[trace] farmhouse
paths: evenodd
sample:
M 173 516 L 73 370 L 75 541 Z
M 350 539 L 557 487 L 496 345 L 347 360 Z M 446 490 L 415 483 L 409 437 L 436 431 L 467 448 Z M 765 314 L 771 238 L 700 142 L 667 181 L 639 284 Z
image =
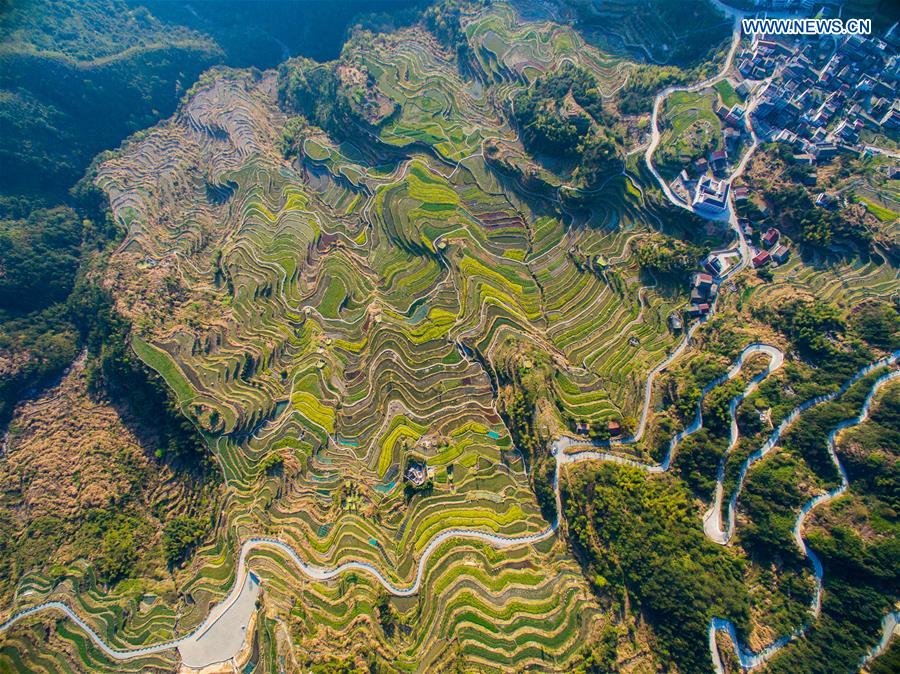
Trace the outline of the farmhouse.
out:
M 755 268 L 759 268 L 766 265 L 770 262 L 770 253 L 767 251 L 761 251 L 752 259 L 752 263 Z
M 724 171 L 727 158 L 726 152 L 723 150 L 717 150 L 712 153 L 710 159 L 710 163 L 714 172 L 718 173 Z
M 416 487 L 420 487 L 425 483 L 427 475 L 426 464 L 418 462 L 410 462 L 407 468 L 404 476 L 406 480 Z
M 790 256 L 790 249 L 782 244 L 778 244 L 771 252 L 771 256 L 773 260 L 779 264 L 786 262 Z

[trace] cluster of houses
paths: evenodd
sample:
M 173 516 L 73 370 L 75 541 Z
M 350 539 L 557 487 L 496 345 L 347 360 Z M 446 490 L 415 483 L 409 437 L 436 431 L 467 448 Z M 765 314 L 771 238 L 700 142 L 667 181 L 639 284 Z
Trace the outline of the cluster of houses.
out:
M 622 428 L 621 423 L 617 420 L 611 420 L 607 422 L 606 430 L 610 438 L 617 438 L 621 436 L 622 432 Z M 575 432 L 580 435 L 589 435 L 591 431 L 591 425 L 585 420 L 577 420 L 575 423 Z
M 690 286 L 690 304 L 685 313 L 688 319 L 697 319 L 708 315 L 719 291 L 719 279 L 724 271 L 722 259 L 719 255 L 710 254 L 702 263 L 703 270 L 695 272 L 691 277 Z M 763 267 L 771 263 L 782 264 L 788 261 L 792 251 L 781 238 L 779 230 L 775 228 L 770 228 L 760 237 L 762 248 L 753 251 L 752 263 L 755 268 Z M 678 313 L 672 313 L 668 319 L 669 328 L 674 332 L 679 332 L 685 327 L 682 318 Z
M 752 112 L 754 128 L 761 139 L 786 143 L 792 146 L 797 160 L 815 164 L 830 162 L 841 150 L 857 153 L 865 150 L 859 134 L 864 129 L 880 130 L 900 128 L 900 102 L 897 97 L 900 63 L 897 53 L 900 43 L 893 28 L 884 38 L 851 35 L 835 38 L 841 41 L 824 66 L 818 67 L 814 64 L 815 51 L 821 48 L 821 39 L 756 36 L 749 49 L 739 55 L 736 67 L 749 80 L 760 80 L 777 74 L 762 93 L 756 109 Z
M 790 256 L 790 249 L 784 243 L 780 241 L 780 233 L 778 229 L 774 228 L 769 228 L 761 238 L 761 242 L 764 248 L 756 252 L 752 259 L 752 263 L 755 268 L 760 268 L 772 262 L 778 264 L 782 264 L 788 260 Z

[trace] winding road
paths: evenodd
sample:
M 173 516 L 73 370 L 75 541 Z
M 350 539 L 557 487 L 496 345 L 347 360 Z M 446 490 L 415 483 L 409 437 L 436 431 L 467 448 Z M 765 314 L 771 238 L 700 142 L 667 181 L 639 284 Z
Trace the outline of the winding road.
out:
M 654 99 L 651 115 L 651 139 L 645 150 L 644 156 L 645 164 L 659 185 L 666 198 L 675 206 L 692 212 L 707 219 L 717 221 L 727 221 L 737 237 L 737 247 L 735 251 L 740 254 L 740 263 L 731 269 L 727 275 L 735 273 L 750 263 L 751 251 L 743 232 L 739 225 L 735 209 L 733 193 L 729 188 L 727 209 L 716 215 L 699 212 L 673 192 L 666 180 L 662 177 L 652 161 L 661 139 L 661 132 L 659 126 L 659 114 L 664 100 L 674 92 L 696 92 L 710 87 L 727 78 L 742 37 L 741 20 L 758 12 L 740 10 L 725 4 L 719 0 L 710 0 L 725 16 L 733 18 L 732 41 L 724 62 L 718 73 L 702 81 L 689 85 L 674 85 L 666 88 L 659 92 Z M 745 116 L 751 141 L 749 146 L 732 172 L 724 181 L 730 188 L 736 178 L 742 174 L 760 143 L 752 123 L 751 112 L 757 107 L 758 99 L 751 96 L 747 103 Z M 794 16 L 792 12 L 766 12 L 767 17 L 787 17 Z M 764 81 L 760 90 L 764 90 L 770 81 L 781 71 L 777 69 L 774 73 Z
M 730 449 L 737 441 L 736 407 L 762 381 L 783 364 L 783 353 L 773 345 L 758 343 L 747 346 L 728 371 L 703 389 L 694 420 L 671 439 L 663 463 L 649 464 L 600 450 L 609 446 L 636 444 L 644 431 L 655 377 L 688 345 L 687 335 L 681 345 L 647 376 L 645 396 L 639 429 L 633 436 L 614 443 L 595 443 L 592 449 L 577 450 L 585 441 L 565 436 L 554 442 L 551 449 L 556 461 L 554 485 L 558 517 L 545 529 L 532 534 L 510 537 L 473 529 L 458 528 L 445 530 L 433 538 L 424 549 L 418 561 L 413 582 L 406 586 L 396 585 L 371 563 L 353 560 L 329 569 L 306 563 L 289 544 L 272 537 L 250 537 L 242 543 L 236 573 L 237 580 L 227 598 L 214 608 L 201 626 L 183 637 L 139 648 L 121 650 L 110 647 L 88 623 L 66 604 L 60 601 L 50 601 L 19 611 L 0 625 L 0 633 L 17 622 L 43 611 L 59 611 L 72 619 L 106 655 L 116 660 L 125 660 L 176 648 L 192 655 L 195 665 L 212 664 L 231 658 L 243 642 L 243 632 L 238 633 L 236 627 L 241 621 L 230 620 L 232 633 L 220 637 L 231 643 L 238 641 L 232 651 L 211 653 L 209 662 L 198 662 L 196 643 L 215 628 L 235 606 L 248 606 L 240 600 L 245 592 L 255 590 L 248 564 L 249 553 L 262 548 L 277 549 L 288 557 L 307 576 L 316 580 L 329 580 L 351 570 L 369 574 L 393 596 L 409 596 L 417 594 L 421 588 L 429 559 L 442 544 L 452 539 L 479 540 L 500 549 L 536 543 L 552 537 L 557 531 L 562 510 L 559 482 L 560 472 L 565 466 L 586 461 L 613 461 L 657 473 L 669 470 L 678 442 L 703 427 L 701 408 L 707 394 L 715 388 L 739 375 L 748 358 L 759 353 L 769 358 L 769 364 L 764 371 L 752 378 L 744 390 L 730 402 L 731 428 Z M 715 504 L 705 518 L 704 529 L 713 540 L 725 544 L 733 531 L 736 500 L 750 464 L 763 456 L 777 444 L 785 430 L 806 410 L 840 396 L 851 386 L 878 368 L 891 367 L 891 371 L 879 378 L 872 388 L 858 416 L 838 425 L 829 436 L 829 452 L 841 475 L 839 487 L 810 501 L 801 511 L 795 524 L 794 535 L 798 545 L 811 562 L 816 578 L 816 589 L 811 608 L 814 617 L 818 616 L 821 604 L 823 569 L 821 563 L 802 537 L 804 521 L 814 507 L 843 493 L 848 487 L 847 477 L 834 452 L 835 439 L 841 431 L 866 419 L 876 392 L 886 383 L 900 377 L 900 370 L 892 369 L 900 356 L 900 351 L 861 369 L 839 389 L 801 404 L 775 429 L 763 446 L 746 461 L 740 473 L 737 487 L 730 503 L 727 533 L 722 531 L 719 515 L 709 514 L 721 510 L 724 471 L 720 465 L 717 483 Z M 715 632 L 729 634 L 745 670 L 757 667 L 788 643 L 803 635 L 805 628 L 781 638 L 760 653 L 753 653 L 740 645 L 733 622 L 715 617 L 709 627 L 711 655 L 718 671 L 723 672 L 715 642 Z M 889 614 L 885 619 L 885 630 L 893 631 L 900 614 Z M 866 657 L 873 657 L 883 650 L 889 641 L 888 636 Z
M 777 347 L 760 342 L 745 348 L 728 371 L 703 389 L 693 421 L 670 440 L 663 462 L 650 464 L 602 450 L 637 443 L 646 431 L 655 378 L 686 350 L 699 321 L 690 326 L 679 345 L 647 375 L 640 419 L 634 435 L 615 442 L 591 443 L 565 435 L 554 442 L 551 448 L 557 467 L 553 478 L 558 517 L 543 530 L 527 535 L 510 537 L 484 531 L 462 528 L 448 529 L 432 538 L 419 557 L 413 582 L 407 586 L 396 585 L 371 563 L 353 560 L 328 569 L 308 563 L 288 544 L 274 537 L 249 537 L 242 542 L 234 583 L 228 596 L 216 606 L 198 628 L 179 638 L 130 650 L 112 648 L 78 613 L 62 601 L 49 601 L 18 611 L 0 625 L 0 634 L 21 621 L 42 612 L 60 612 L 72 620 L 107 656 L 115 660 L 126 660 L 178 648 L 186 665 L 200 667 L 231 659 L 243 644 L 245 627 L 259 590 L 259 582 L 249 568 L 248 557 L 253 551 L 265 548 L 281 551 L 310 579 L 325 581 L 352 571 L 369 574 L 393 596 L 413 596 L 420 591 L 430 557 L 447 541 L 458 539 L 478 540 L 500 549 L 532 544 L 553 537 L 559 528 L 562 509 L 559 483 L 560 473 L 566 466 L 586 461 L 609 461 L 634 466 L 653 473 L 669 471 L 678 443 L 703 427 L 701 405 L 710 391 L 740 374 L 747 359 L 760 354 L 769 359 L 766 369 L 752 378 L 740 394 L 730 401 L 730 438 L 726 458 L 740 438 L 735 414 L 740 402 L 754 391 L 761 382 L 783 365 L 784 355 Z M 776 446 L 784 433 L 804 411 L 842 395 L 848 388 L 877 369 L 890 366 L 891 370 L 874 383 L 858 416 L 835 426 L 828 438 L 828 451 L 842 478 L 838 487 L 807 502 L 798 514 L 793 531 L 796 543 L 812 565 L 817 584 L 810 609 L 815 620 L 821 609 L 823 566 L 802 535 L 806 518 L 815 507 L 843 494 L 849 488 L 848 478 L 835 452 L 836 437 L 845 429 L 866 421 L 876 392 L 887 383 L 900 378 L 900 370 L 894 370 L 900 351 L 861 369 L 834 393 L 804 402 L 779 424 L 763 445 L 743 463 L 723 524 L 722 516 L 725 458 L 719 464 L 714 500 L 702 523 L 707 536 L 718 544 L 727 545 L 734 533 L 736 504 L 749 467 Z M 655 97 L 651 118 L 651 140 L 645 151 L 646 164 L 672 205 L 691 210 L 690 206 L 674 194 L 653 164 L 653 155 L 661 141 L 657 117 L 665 97 L 677 91 L 696 91 L 711 86 L 726 77 L 740 42 L 740 19 L 748 14 L 714 0 L 714 4 L 734 20 L 732 43 L 720 73 L 694 85 L 667 87 Z M 758 667 L 787 644 L 804 635 L 806 627 L 782 637 L 757 654 L 740 645 L 734 623 L 721 617 L 711 620 L 708 633 L 711 656 L 717 673 L 724 672 L 716 642 L 716 633 L 728 634 L 744 670 Z M 860 666 L 885 650 L 900 619 L 900 612 L 893 612 L 884 617 L 881 641 L 860 661 Z M 749 248 L 736 221 L 731 196 L 728 209 L 720 219 L 727 218 L 737 234 L 741 263 L 728 272 L 732 274 L 749 262 Z M 215 632 L 230 645 L 224 649 L 197 648 L 200 641 Z M 752 144 L 727 182 L 740 175 L 759 142 L 751 126 Z

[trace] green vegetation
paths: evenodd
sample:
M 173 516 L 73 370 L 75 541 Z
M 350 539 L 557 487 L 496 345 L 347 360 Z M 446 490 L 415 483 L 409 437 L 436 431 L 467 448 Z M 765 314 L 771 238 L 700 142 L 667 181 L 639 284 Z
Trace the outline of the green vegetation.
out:
M 10 354 L 9 361 L 0 378 L 0 426 L 4 426 L 17 400 L 25 389 L 48 378 L 71 362 L 77 351 L 77 332 L 70 321 L 64 303 L 72 287 L 78 265 L 83 223 L 73 209 L 61 207 L 52 209 L 39 208 L 31 210 L 29 200 L 4 200 L 5 212 L 11 218 L 0 220 L 0 352 Z
M 653 627 L 663 660 L 673 662 L 681 672 L 707 672 L 711 666 L 706 636 L 710 619 L 714 616 L 730 616 L 743 630 L 749 626 L 749 616 L 746 592 L 741 583 L 743 561 L 705 538 L 684 487 L 669 478 L 651 478 L 639 469 L 609 464 L 572 470 L 564 488 L 563 505 L 570 532 L 586 566 L 586 573 L 600 597 L 621 608 L 628 601 L 637 602 Z
M 78 331 L 70 321 L 66 306 L 56 304 L 44 310 L 32 312 L 20 317 L 3 316 L 0 320 L 0 353 L 11 354 L 8 362 L 4 364 L 0 386 L 0 425 L 5 425 L 22 393 L 31 386 L 47 380 L 71 363 L 77 354 L 79 344 Z
M 103 579 L 108 582 L 114 582 L 130 574 L 134 565 L 137 554 L 137 549 L 135 537 L 143 533 L 136 527 L 138 521 L 119 515 L 104 512 L 97 519 L 96 526 L 102 530 L 101 544 L 98 557 L 95 563 L 98 571 Z
M 845 381 L 857 369 L 873 359 L 873 353 L 866 341 L 877 347 L 890 343 L 897 328 L 896 313 L 892 313 L 892 307 L 880 301 L 872 301 L 859 307 L 847 317 L 832 303 L 808 297 L 794 297 L 774 307 L 766 305 L 754 308 L 755 315 L 770 324 L 790 338 L 792 344 L 803 357 L 809 359 L 818 366 L 817 382 L 822 386 Z M 871 336 L 873 327 L 884 327 L 887 331 L 875 337 Z
M 869 674 L 891 674 L 896 671 L 900 670 L 900 642 L 893 640 L 884 654 L 871 663 L 868 668 Z
M 667 278 L 672 282 L 678 284 L 687 283 L 689 275 L 697 268 L 697 260 L 701 258 L 702 249 L 692 244 L 660 234 L 654 234 L 653 236 L 643 240 L 636 246 L 635 254 L 637 263 L 642 269 Z
M 602 98 L 596 82 L 589 72 L 582 68 L 566 63 L 558 70 L 536 80 L 532 87 L 516 96 L 513 102 L 513 109 L 526 146 L 531 151 L 576 161 L 573 178 L 589 187 L 594 186 L 621 166 L 622 159 L 617 140 L 610 131 L 611 117 L 604 111 Z
M 875 347 L 891 351 L 897 350 L 900 346 L 900 313 L 895 306 L 882 302 L 870 301 L 855 307 L 853 316 L 857 331 L 863 340 Z
M 809 673 L 834 669 L 853 670 L 862 654 L 870 648 L 880 630 L 881 616 L 895 605 L 900 578 L 900 542 L 900 523 L 897 519 L 897 496 L 900 477 L 897 468 L 898 429 L 900 421 L 900 387 L 893 383 L 885 391 L 872 411 L 870 420 L 845 432 L 839 440 L 838 453 L 848 471 L 851 487 L 847 495 L 827 506 L 807 533 L 808 540 L 825 567 L 825 592 L 821 615 L 802 644 L 775 657 L 769 671 Z M 870 671 L 876 671 L 897 652 L 893 647 Z M 858 397 L 847 405 L 860 402 Z
M 571 2 L 581 25 L 598 35 L 603 43 L 634 50 L 640 58 L 656 63 L 688 68 L 709 60 L 728 36 L 730 23 L 712 4 L 703 0 L 688 0 L 674 4 L 663 0 L 652 0 L 639 3 L 609 2 L 598 7 L 589 3 Z
M 762 147 L 752 161 L 750 170 L 743 175 L 749 187 L 760 196 L 766 209 L 765 214 L 752 199 L 738 206 L 741 214 L 751 218 L 762 232 L 769 226 L 776 226 L 802 247 L 800 251 L 808 256 L 823 255 L 856 255 L 864 257 L 881 247 L 888 246 L 892 237 L 891 226 L 895 220 L 877 208 L 870 208 L 866 202 L 894 203 L 891 185 L 879 160 L 870 158 L 853 158 L 848 155 L 839 155 L 827 171 L 818 170 L 793 160 L 792 151 L 781 143 Z M 823 192 L 834 199 L 829 203 L 816 207 L 815 201 Z
M 743 643 L 761 643 L 808 623 L 811 573 L 791 533 L 800 505 L 838 482 L 825 441 L 837 423 L 856 414 L 872 378 L 794 420 L 776 449 L 751 466 L 739 497 L 736 535 L 728 547 L 709 542 L 700 525 L 724 463 L 726 501 L 743 463 L 800 402 L 835 391 L 851 374 L 898 344 L 897 281 L 887 228 L 863 217 L 875 253 L 820 260 L 822 221 L 832 244 L 845 241 L 844 225 L 828 216 L 810 225 L 810 243 L 767 277 L 740 270 L 722 284 L 714 315 L 688 332 L 668 329 L 668 318 L 685 310 L 687 282 L 708 249 L 731 247 L 726 230 L 664 203 L 640 153 L 649 105 L 662 85 L 696 81 L 719 68 L 729 25 L 707 2 L 578 4 L 579 23 L 564 26 L 527 4 L 444 2 L 424 10 L 365 18 L 323 63 L 295 56 L 273 71 L 217 69 L 194 81 L 193 58 L 174 53 L 210 50 L 210 62 L 250 59 L 257 46 L 273 66 L 299 39 L 319 26 L 236 10 L 217 24 L 207 8 L 150 1 L 146 11 L 128 6 L 99 30 L 134 28 L 119 44 L 111 37 L 96 45 L 78 35 L 78 13 L 59 6 L 58 41 L 83 78 L 114 63 L 125 78 L 135 58 L 165 55 L 165 73 L 148 67 L 135 82 L 152 123 L 183 90 L 178 114 L 99 158 L 71 195 L 4 199 L 0 233 L 1 273 L 0 368 L 15 367 L 5 405 L 85 352 L 63 384 L 19 409 L 9 429 L 10 463 L 0 462 L 0 586 L 15 609 L 55 597 L 65 600 L 117 649 L 162 642 L 199 624 L 232 585 L 240 542 L 250 536 L 276 537 L 317 568 L 362 561 L 400 588 L 423 581 L 414 595 L 393 597 L 368 573 L 354 571 L 318 581 L 277 548 L 257 548 L 245 559 L 264 584 L 246 670 L 264 671 L 293 660 L 303 671 L 653 671 L 706 672 L 710 669 L 708 627 L 713 616 L 734 620 Z M 813 512 L 804 532 L 826 564 L 825 613 L 800 642 L 788 646 L 771 667 L 790 671 L 802 651 L 812 667 L 850 663 L 872 642 L 878 617 L 897 599 L 893 399 L 884 398 L 870 422 L 842 436 L 839 450 L 859 491 Z M 37 616 L 4 635 L 0 669 L 114 671 L 78 628 Z M 670 96 L 662 112 L 673 166 L 720 145 L 713 92 Z M 661 460 L 673 437 L 695 419 L 699 404 L 704 426 L 676 444 L 672 471 L 661 475 L 601 460 L 565 467 L 561 513 L 556 511 L 551 440 L 564 435 L 610 444 L 602 450 L 646 464 Z M 750 342 L 777 344 L 786 358 L 737 408 L 739 439 L 730 447 L 731 404 L 766 364 L 754 355 L 735 378 L 711 388 Z M 63 126 L 64 119 L 19 85 L 4 103 L 28 111 L 8 124 L 16 133 L 40 135 L 20 122 Z M 78 468 L 46 477 L 40 461 L 62 438 Z M 508 546 L 456 535 L 434 547 L 436 536 L 468 529 L 530 544 Z M 52 481 L 66 505 L 39 511 L 29 499 Z M 168 654 L 122 666 L 172 670 Z M 637 432 L 645 398 L 651 402 L 645 432 L 636 442 L 615 442 Z M 785 203 L 787 237 L 807 227 Z M 155 16 L 182 26 L 171 45 Z M 629 63 L 621 52 L 636 49 L 657 65 Z M 59 96 L 83 90 L 64 81 Z
M 792 339 L 804 355 L 820 358 L 825 358 L 834 354 L 835 348 L 833 341 L 837 334 L 843 333 L 845 325 L 838 310 L 832 305 L 818 301 L 806 302 L 798 300 L 790 304 L 781 306 L 777 308 L 778 319 L 775 324 Z
M 667 97 L 660 118 L 663 131 L 660 146 L 655 156 L 655 160 L 660 170 L 666 175 L 673 176 L 699 157 L 708 157 L 713 151 L 720 150 L 723 145 L 723 139 L 720 122 L 714 111 L 715 97 L 708 89 L 697 93 L 683 92 L 676 92 Z
M 279 66 L 279 101 L 292 112 L 304 115 L 307 119 L 339 139 L 351 135 L 357 124 L 379 123 L 393 113 L 395 105 L 373 89 L 374 82 L 364 69 L 356 69 L 356 75 L 363 81 L 345 82 L 341 77 L 339 70 L 347 67 L 334 62 L 322 65 L 308 59 L 295 59 Z
M 500 384 L 509 387 L 509 396 L 502 409 L 505 420 L 510 429 L 514 445 L 523 452 L 526 463 L 530 468 L 533 487 L 543 514 L 550 522 L 557 518 L 555 494 L 553 488 L 553 477 L 555 470 L 555 462 L 546 450 L 546 438 L 541 438 L 536 428 L 536 399 L 539 394 L 547 392 L 538 378 L 517 368 L 513 373 L 504 372 L 500 378 Z
M 723 79 L 714 85 L 714 88 L 718 93 L 723 105 L 727 108 L 731 108 L 737 104 L 743 103 L 743 101 L 734 88 L 734 87 L 728 79 Z
M 670 66 L 664 67 L 645 65 L 640 65 L 632 70 L 627 83 L 618 94 L 619 99 L 618 106 L 620 112 L 624 114 L 636 114 L 648 112 L 652 109 L 654 98 L 657 92 L 670 86 L 686 84 L 691 79 L 690 74 L 682 69 Z
M 133 414 L 148 428 L 153 428 L 158 436 L 157 458 L 167 457 L 184 463 L 193 468 L 202 468 L 207 449 L 206 441 L 181 411 L 176 398 L 160 376 L 150 370 L 135 354 L 128 342 L 130 327 L 127 321 L 116 313 L 107 294 L 95 285 L 85 280 L 76 289 L 70 299 L 70 306 L 91 358 L 87 367 L 88 388 L 94 392 L 102 391 L 113 398 L 127 403 Z
M 773 558 L 796 565 L 804 564 L 803 558 L 791 535 L 797 511 L 807 499 L 797 484 L 797 475 L 802 473 L 803 464 L 795 457 L 780 453 L 763 462 L 754 471 L 741 496 L 741 506 L 751 522 L 741 533 L 742 545 L 760 558 L 769 562 Z
M 834 242 L 847 241 L 866 248 L 871 242 L 871 233 L 858 220 L 846 218 L 840 211 L 833 211 L 816 207 L 807 190 L 795 186 L 765 192 L 765 198 L 781 215 L 782 222 L 787 225 L 787 230 L 798 242 L 825 249 Z
M 461 66 L 466 65 L 469 55 L 469 43 L 462 26 L 462 18 L 463 8 L 467 3 L 450 0 L 444 0 L 427 8 L 423 14 L 423 19 L 426 26 L 443 44 L 454 52 Z
M 36 209 L 24 220 L 0 220 L 0 259 L 2 266 L 0 273 L 0 310 L 12 313 L 43 309 L 52 304 L 65 301 L 72 287 L 79 258 L 79 248 L 81 241 L 81 222 L 73 209 L 61 207 L 54 209 Z
M 0 160 L 4 167 L 0 181 L 0 191 L 40 192 L 60 197 L 80 176 L 94 155 L 117 144 L 122 138 L 173 112 L 183 82 L 190 82 L 221 57 L 216 45 L 191 31 L 162 24 L 145 11 L 132 13 L 124 2 L 93 1 L 80 3 L 74 10 L 69 3 L 43 0 L 5 12 L 0 32 L 5 46 L 0 59 Z
M 108 238 L 102 203 L 87 205 L 79 196 L 66 193 L 82 176 L 96 153 L 116 147 L 127 135 L 150 126 L 173 112 L 179 99 L 204 70 L 217 63 L 272 66 L 283 57 L 282 37 L 294 50 L 319 56 L 336 52 L 344 27 L 359 11 L 378 11 L 379 3 L 350 1 L 319 7 L 293 2 L 269 2 L 265 12 L 234 2 L 221 3 L 212 11 L 188 9 L 169 2 L 132 3 L 121 0 L 84 0 L 74 4 L 63 0 L 35 0 L 6 3 L 0 10 L 0 199 L 0 356 L 13 362 L 10 370 L 0 369 L 0 427 L 4 425 L 22 391 L 48 380 L 71 362 L 78 350 L 76 333 L 63 307 L 80 261 L 83 218 L 93 221 L 85 235 L 90 244 Z M 399 12 L 408 2 L 392 0 L 390 7 Z M 308 31 L 284 31 L 289 25 L 304 25 Z
M 900 214 L 889 208 L 864 197 L 860 197 L 859 201 L 865 205 L 867 210 L 884 223 L 892 223 L 897 221 Z
M 183 515 L 179 515 L 168 521 L 165 526 L 163 533 L 163 549 L 168 565 L 174 565 L 180 563 L 196 545 L 200 543 L 208 532 L 208 526 L 200 519 Z

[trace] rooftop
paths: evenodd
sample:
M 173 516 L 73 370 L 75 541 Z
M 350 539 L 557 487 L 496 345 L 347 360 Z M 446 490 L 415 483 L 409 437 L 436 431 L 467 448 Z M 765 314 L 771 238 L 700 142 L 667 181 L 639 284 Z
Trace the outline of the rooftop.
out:
M 728 183 L 708 176 L 702 176 L 698 182 L 693 202 L 694 207 L 715 211 L 719 211 L 724 210 L 727 206 Z

